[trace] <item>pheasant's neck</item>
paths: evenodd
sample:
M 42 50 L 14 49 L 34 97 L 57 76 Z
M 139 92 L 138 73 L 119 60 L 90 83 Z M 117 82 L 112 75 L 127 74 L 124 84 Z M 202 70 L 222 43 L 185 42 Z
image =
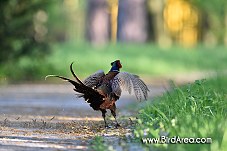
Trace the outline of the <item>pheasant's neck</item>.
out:
M 112 69 L 111 67 L 110 72 L 119 72 L 119 68 L 116 66 L 112 66 Z

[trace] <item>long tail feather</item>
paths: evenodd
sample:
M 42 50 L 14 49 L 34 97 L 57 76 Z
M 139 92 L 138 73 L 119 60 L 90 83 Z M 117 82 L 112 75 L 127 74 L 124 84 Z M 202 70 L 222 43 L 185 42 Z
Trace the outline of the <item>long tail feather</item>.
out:
M 76 95 L 79 97 L 83 97 L 86 101 L 86 102 L 90 104 L 91 107 L 95 110 L 99 110 L 100 105 L 103 103 L 103 98 L 104 96 L 102 95 L 97 91 L 92 88 L 85 85 L 79 80 L 75 74 L 72 69 L 72 65 L 71 63 L 70 69 L 73 75 L 76 79 L 78 81 L 74 81 L 68 78 L 62 76 L 56 75 L 48 75 L 44 78 L 46 79 L 50 77 L 56 77 L 69 82 L 75 87 L 74 90 L 80 94 Z
M 75 86 L 79 84 L 78 83 L 72 80 L 62 76 L 54 75 L 47 75 L 45 78 L 45 80 L 50 77 L 56 77 L 64 80 L 69 82 Z
M 72 62 L 70 66 L 70 70 L 75 79 L 81 84 L 84 85 L 81 81 L 76 75 L 73 70 L 72 66 L 74 62 Z

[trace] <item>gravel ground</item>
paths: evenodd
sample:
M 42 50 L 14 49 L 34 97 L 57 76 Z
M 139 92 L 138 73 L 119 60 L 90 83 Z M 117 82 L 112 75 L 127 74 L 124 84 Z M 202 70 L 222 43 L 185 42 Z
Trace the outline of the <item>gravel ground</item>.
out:
M 127 95 L 125 92 L 117 104 L 118 111 L 117 115 L 122 127 L 118 129 L 112 128 L 108 129 L 104 129 L 104 124 L 100 112 L 92 110 L 86 102 L 82 99 L 79 99 L 75 96 L 71 85 L 54 85 L 32 84 L 22 84 L 18 85 L 0 86 L 0 151 L 22 150 L 25 151 L 30 150 L 34 151 L 45 150 L 88 150 L 91 141 L 96 135 L 104 136 L 107 141 L 112 144 L 114 149 L 119 150 L 123 150 L 119 145 L 122 138 L 131 134 L 131 127 L 138 111 L 127 108 L 130 104 L 134 103 L 139 105 L 140 103 L 135 100 L 133 96 Z M 150 98 L 163 93 L 166 89 L 162 86 L 152 86 L 150 89 Z M 113 119 L 108 111 L 108 118 L 109 125 L 113 125 Z M 133 145 L 129 145 L 127 150 L 134 150 Z

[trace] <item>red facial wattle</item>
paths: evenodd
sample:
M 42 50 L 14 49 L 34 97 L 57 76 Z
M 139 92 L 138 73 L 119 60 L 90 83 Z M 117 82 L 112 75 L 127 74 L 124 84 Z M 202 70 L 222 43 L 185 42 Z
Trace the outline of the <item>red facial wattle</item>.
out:
M 122 66 L 119 60 L 117 63 L 117 64 L 119 68 L 122 68 Z

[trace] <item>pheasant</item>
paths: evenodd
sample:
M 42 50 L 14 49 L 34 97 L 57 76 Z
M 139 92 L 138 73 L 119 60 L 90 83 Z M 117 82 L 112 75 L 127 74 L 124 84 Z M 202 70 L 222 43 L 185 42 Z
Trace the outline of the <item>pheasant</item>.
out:
M 91 107 L 95 110 L 98 110 L 102 112 L 102 116 L 104 120 L 105 126 L 107 128 L 109 127 L 106 121 L 106 110 L 109 109 L 114 118 L 116 123 L 116 127 L 120 126 L 116 118 L 116 107 L 115 102 L 120 98 L 122 90 L 128 91 L 130 95 L 133 89 L 137 100 L 147 99 L 149 90 L 147 86 L 139 77 L 139 76 L 126 72 L 120 72 L 120 68 L 122 68 L 122 66 L 119 59 L 115 61 L 111 63 L 111 67 L 112 66 L 110 70 L 106 75 L 102 69 L 98 71 L 86 78 L 83 82 L 78 78 L 74 72 L 72 67 L 73 63 L 71 63 L 70 68 L 70 70 L 75 79 L 76 80 L 72 80 L 68 78 L 62 76 L 56 75 L 49 75 L 45 77 L 55 77 L 60 78 L 71 83 L 71 84 L 75 86 L 74 91 L 78 92 L 77 96 L 79 97 L 83 97 L 87 103 L 89 103 Z

